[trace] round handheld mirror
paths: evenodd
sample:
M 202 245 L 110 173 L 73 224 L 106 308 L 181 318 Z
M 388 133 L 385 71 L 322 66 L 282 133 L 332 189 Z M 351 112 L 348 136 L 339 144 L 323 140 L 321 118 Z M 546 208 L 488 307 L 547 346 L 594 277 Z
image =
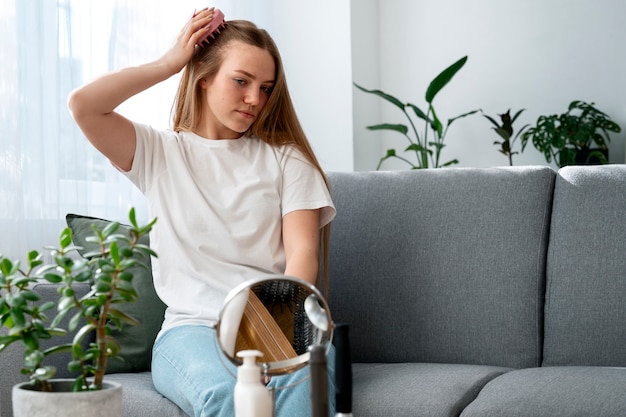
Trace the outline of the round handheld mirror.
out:
M 216 328 L 220 348 L 234 365 L 239 366 L 243 363 L 236 353 L 243 350 L 260 350 L 264 355 L 256 360 L 267 376 L 281 375 L 293 372 L 307 365 L 310 358 L 310 345 L 321 345 L 330 348 L 333 326 L 328 306 L 324 298 L 315 286 L 296 278 L 280 275 L 276 275 L 261 279 L 246 282 L 236 287 L 228 294 L 221 312 Z

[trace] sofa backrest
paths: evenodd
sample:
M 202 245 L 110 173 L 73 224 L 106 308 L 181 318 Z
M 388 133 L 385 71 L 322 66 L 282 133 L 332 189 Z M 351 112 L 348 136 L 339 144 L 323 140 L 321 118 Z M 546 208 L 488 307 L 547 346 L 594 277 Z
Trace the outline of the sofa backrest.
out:
M 544 283 L 547 245 L 555 171 L 546 167 L 509 167 L 503 168 L 455 168 L 408 171 L 329 173 L 331 192 L 338 211 L 331 228 L 329 303 L 334 322 L 349 322 L 354 362 L 427 362 L 481 364 L 512 367 L 537 366 L 541 363 Z
M 583 166 L 561 168 L 556 181 L 547 264 L 547 287 L 546 291 L 544 365 L 577 365 L 626 366 L 626 165 L 606 165 L 602 166 Z

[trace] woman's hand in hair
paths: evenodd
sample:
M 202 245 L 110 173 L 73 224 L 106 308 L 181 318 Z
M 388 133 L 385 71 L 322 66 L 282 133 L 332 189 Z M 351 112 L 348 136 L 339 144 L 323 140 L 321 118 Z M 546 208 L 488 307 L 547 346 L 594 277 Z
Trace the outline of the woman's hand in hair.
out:
M 172 75 L 181 71 L 192 57 L 195 52 L 196 44 L 206 36 L 209 29 L 208 25 L 213 20 L 214 7 L 203 9 L 197 12 L 188 20 L 178 35 L 175 44 L 162 56 L 161 60 L 170 70 Z

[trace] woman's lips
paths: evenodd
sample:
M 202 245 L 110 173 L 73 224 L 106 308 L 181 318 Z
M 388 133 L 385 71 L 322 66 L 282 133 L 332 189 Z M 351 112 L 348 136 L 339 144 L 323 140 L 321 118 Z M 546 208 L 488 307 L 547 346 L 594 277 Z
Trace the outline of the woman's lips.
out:
M 247 119 L 251 119 L 255 117 L 254 114 L 250 113 L 246 111 L 238 111 L 239 114 L 243 117 Z

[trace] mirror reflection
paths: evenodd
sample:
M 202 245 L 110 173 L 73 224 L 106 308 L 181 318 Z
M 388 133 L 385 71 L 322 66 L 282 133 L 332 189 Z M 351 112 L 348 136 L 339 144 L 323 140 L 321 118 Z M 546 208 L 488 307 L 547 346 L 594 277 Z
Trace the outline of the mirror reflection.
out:
M 257 360 L 267 375 L 280 375 L 293 372 L 305 366 L 309 359 L 309 347 L 315 344 L 320 344 L 329 347 L 332 333 L 332 323 L 328 307 L 323 297 L 314 286 L 295 278 L 283 276 L 272 277 L 245 283 L 231 291 L 223 307 L 217 327 L 218 340 L 221 348 L 229 359 L 237 366 L 241 365 L 241 360 L 236 356 L 237 352 L 244 350 L 259 350 L 265 355 Z

